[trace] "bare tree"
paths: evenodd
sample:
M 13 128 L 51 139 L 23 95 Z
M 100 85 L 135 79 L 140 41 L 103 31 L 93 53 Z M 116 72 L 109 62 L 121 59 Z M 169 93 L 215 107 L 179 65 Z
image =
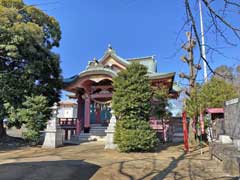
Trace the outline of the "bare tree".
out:
M 186 57 L 185 55 L 181 57 L 181 60 L 185 63 L 187 63 L 189 71 L 189 74 L 182 73 L 181 72 L 179 76 L 182 78 L 187 79 L 189 82 L 189 87 L 190 88 L 186 89 L 186 93 L 190 98 L 191 90 L 195 87 L 197 75 L 197 71 L 201 69 L 201 68 L 200 64 L 194 64 L 194 47 L 196 46 L 196 42 L 192 37 L 191 31 L 186 33 L 187 38 L 187 42 L 184 44 L 182 46 L 183 49 L 186 50 L 188 55 Z
M 226 46 L 235 46 L 239 43 L 240 39 L 240 25 L 239 21 L 232 22 L 229 16 L 233 14 L 240 14 L 240 0 L 201 0 L 192 1 L 188 0 L 184 0 L 186 12 L 186 21 L 183 25 L 189 25 L 192 33 L 196 40 L 196 44 L 199 49 L 199 62 L 196 64 L 199 64 L 201 59 L 206 62 L 206 64 L 211 73 L 216 74 L 225 78 L 229 78 L 222 75 L 215 71 L 209 62 L 204 56 L 202 47 L 202 43 L 200 39 L 201 35 L 200 30 L 197 25 L 197 21 L 196 17 L 194 13 L 194 2 L 195 4 L 199 1 L 203 4 L 203 8 L 207 11 L 207 17 L 206 21 L 208 22 L 206 30 L 209 36 L 214 35 L 216 40 L 222 42 L 221 47 Z M 205 46 L 208 52 L 213 51 L 219 54 L 223 55 L 224 53 L 222 48 L 220 49 L 217 47 L 213 47 L 210 43 L 206 43 Z
M 188 32 L 186 33 L 187 37 L 187 42 L 184 44 L 183 44 L 182 48 L 187 51 L 187 56 L 183 56 L 182 55 L 181 60 L 188 65 L 189 73 L 190 74 L 180 73 L 180 77 L 185 79 L 189 82 L 189 86 L 185 91 L 185 92 L 189 99 L 194 98 L 193 95 L 194 95 L 192 91 L 195 88 L 196 84 L 197 71 L 201 69 L 201 68 L 200 64 L 194 64 L 194 47 L 196 46 L 196 42 L 195 39 L 192 38 L 192 36 L 191 32 Z M 189 128 L 189 135 L 188 133 L 189 139 L 188 137 L 189 143 L 190 145 L 194 145 L 196 143 L 195 141 L 195 137 L 193 129 L 195 129 L 195 116 L 193 117 L 191 117 L 191 122 Z M 186 107 L 186 104 L 185 105 Z

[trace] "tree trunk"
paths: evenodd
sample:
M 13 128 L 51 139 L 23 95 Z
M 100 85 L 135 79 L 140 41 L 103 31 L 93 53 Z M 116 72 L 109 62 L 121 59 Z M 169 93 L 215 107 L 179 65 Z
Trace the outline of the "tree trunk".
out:
M 3 120 L 0 120 L 0 139 L 4 137 L 5 135 L 6 137 L 6 132 L 3 124 Z
M 195 132 L 194 132 L 196 129 L 195 119 L 192 119 L 191 117 L 189 124 L 189 130 L 188 134 L 189 132 L 188 138 L 188 142 L 190 147 L 196 145 L 197 143 L 195 137 Z M 195 126 L 195 130 L 194 127 L 193 126 Z

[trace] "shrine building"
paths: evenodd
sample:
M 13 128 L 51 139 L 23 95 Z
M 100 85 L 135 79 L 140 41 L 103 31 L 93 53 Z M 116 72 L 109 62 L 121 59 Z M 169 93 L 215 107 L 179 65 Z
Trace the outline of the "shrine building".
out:
M 164 87 L 168 89 L 169 98 L 177 98 L 179 94 L 179 89 L 174 83 L 175 72 L 165 73 L 157 73 L 157 63 L 154 56 L 141 57 L 137 58 L 131 58 L 125 59 L 117 55 L 114 49 L 110 45 L 101 59 L 94 59 L 88 63 L 86 69 L 78 74 L 64 80 L 64 90 L 70 92 L 69 97 L 77 99 L 77 118 L 70 123 L 68 118 L 67 122 L 62 121 L 60 124 L 66 131 L 65 136 L 66 139 L 68 135 L 68 130 L 70 130 L 72 135 L 78 136 L 83 133 L 91 133 L 91 129 L 96 128 L 96 126 L 107 126 L 110 118 L 111 118 L 110 107 L 114 88 L 112 84 L 113 82 L 113 78 L 117 76 L 119 72 L 125 69 L 129 65 L 133 62 L 137 62 L 147 67 L 148 71 L 147 75 L 152 86 L 156 88 L 160 88 Z M 152 121 L 156 120 L 155 116 L 150 118 Z M 155 127 L 153 121 L 153 127 L 157 128 L 157 123 Z

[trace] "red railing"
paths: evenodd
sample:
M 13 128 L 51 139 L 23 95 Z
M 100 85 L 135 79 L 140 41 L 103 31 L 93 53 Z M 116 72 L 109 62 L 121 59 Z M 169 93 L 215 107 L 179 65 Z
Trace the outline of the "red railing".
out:
M 73 135 L 77 133 L 77 118 L 58 118 L 59 122 L 59 124 L 64 131 L 64 134 L 65 140 L 69 140 L 69 138 Z
M 163 139 L 164 142 L 168 141 L 167 140 L 167 133 L 169 130 L 169 121 L 165 120 L 164 119 L 164 123 L 162 120 L 158 120 L 153 118 L 150 118 L 150 125 L 152 128 L 153 129 L 160 133 L 161 133 L 161 135 Z
M 59 118 L 59 125 L 63 127 L 75 127 L 76 129 L 76 126 L 77 118 Z

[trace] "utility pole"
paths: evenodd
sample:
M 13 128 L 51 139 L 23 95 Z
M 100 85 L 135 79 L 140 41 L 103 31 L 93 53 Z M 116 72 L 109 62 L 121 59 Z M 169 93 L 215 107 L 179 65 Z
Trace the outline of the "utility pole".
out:
M 206 54 L 205 45 L 204 30 L 203 21 L 202 6 L 202 1 L 200 0 L 198 0 L 199 4 L 200 21 L 201 33 L 201 40 L 202 42 L 201 47 L 202 51 L 202 55 L 204 59 L 203 61 L 204 77 L 204 82 L 206 83 L 208 81 L 207 72 L 207 66 L 205 61 L 206 59 Z

